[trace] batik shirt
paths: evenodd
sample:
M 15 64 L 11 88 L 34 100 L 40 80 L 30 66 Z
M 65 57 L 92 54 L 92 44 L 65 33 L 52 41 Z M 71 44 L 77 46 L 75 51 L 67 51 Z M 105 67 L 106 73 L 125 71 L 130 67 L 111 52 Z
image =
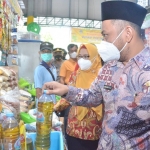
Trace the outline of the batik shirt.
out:
M 146 48 L 133 58 L 125 65 L 120 62 L 116 61 L 112 61 L 104 65 L 104 66 L 99 72 L 98 76 L 92 84 L 89 90 L 85 90 L 69 86 L 69 91 L 66 97 L 67 100 L 76 104 L 88 107 L 97 106 L 101 103 L 104 103 L 105 107 L 105 113 L 102 128 L 102 133 L 100 137 L 98 149 L 96 150 L 150 150 L 150 49 Z

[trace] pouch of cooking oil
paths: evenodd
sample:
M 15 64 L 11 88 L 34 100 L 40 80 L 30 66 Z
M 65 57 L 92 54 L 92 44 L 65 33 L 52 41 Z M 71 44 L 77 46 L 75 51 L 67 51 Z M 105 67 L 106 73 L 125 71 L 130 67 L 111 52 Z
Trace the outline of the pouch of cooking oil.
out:
M 20 121 L 19 125 L 20 129 L 20 140 L 21 146 L 21 150 L 27 150 L 26 139 L 26 131 L 25 126 L 23 122 L 24 121 Z

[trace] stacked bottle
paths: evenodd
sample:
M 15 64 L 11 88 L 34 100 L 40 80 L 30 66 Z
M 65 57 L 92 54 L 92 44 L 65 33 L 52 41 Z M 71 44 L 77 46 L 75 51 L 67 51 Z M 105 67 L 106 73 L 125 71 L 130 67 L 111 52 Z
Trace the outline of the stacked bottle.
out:
M 7 113 L 6 116 L 7 118 L 3 121 L 2 126 L 2 130 L 3 146 L 4 150 L 20 150 L 20 138 L 19 140 L 20 134 L 19 129 L 19 125 L 17 121 L 14 117 L 14 114 L 12 113 Z
M 53 108 L 54 104 L 51 96 L 49 95 L 43 94 L 38 101 L 38 105 L 37 120 L 36 125 L 37 135 L 35 144 L 36 146 L 36 150 L 49 150 L 50 146 L 50 133 L 52 126 L 52 118 Z

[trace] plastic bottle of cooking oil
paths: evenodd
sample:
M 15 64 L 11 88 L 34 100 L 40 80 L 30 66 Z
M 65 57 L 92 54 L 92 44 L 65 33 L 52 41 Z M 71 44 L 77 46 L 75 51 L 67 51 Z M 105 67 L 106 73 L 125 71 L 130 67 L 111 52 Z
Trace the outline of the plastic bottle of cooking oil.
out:
M 3 121 L 2 126 L 2 130 L 3 146 L 4 150 L 20 150 L 20 141 L 19 137 L 20 137 L 19 125 L 17 121 L 14 117 L 14 114 L 12 113 L 7 113 L 6 116 L 7 118 Z
M 50 133 L 52 126 L 52 117 L 54 102 L 54 97 L 53 97 L 50 95 L 43 94 L 38 101 L 37 114 L 36 128 L 37 132 L 36 143 L 35 141 L 36 150 L 49 150 L 50 146 Z

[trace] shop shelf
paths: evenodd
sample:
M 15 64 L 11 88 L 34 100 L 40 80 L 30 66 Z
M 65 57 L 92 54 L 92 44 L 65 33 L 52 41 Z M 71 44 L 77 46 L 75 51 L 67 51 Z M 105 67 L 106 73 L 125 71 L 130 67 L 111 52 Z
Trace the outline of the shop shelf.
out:
M 31 32 L 18 32 L 18 40 L 40 40 L 41 38 L 42 37 L 38 34 Z
M 62 133 L 63 132 L 56 131 L 52 131 L 51 134 L 51 146 L 49 150 L 64 150 L 63 138 Z M 33 144 L 35 143 L 36 137 L 36 133 L 27 133 L 26 135 L 31 138 L 32 138 Z M 35 149 L 35 144 L 34 147 Z

